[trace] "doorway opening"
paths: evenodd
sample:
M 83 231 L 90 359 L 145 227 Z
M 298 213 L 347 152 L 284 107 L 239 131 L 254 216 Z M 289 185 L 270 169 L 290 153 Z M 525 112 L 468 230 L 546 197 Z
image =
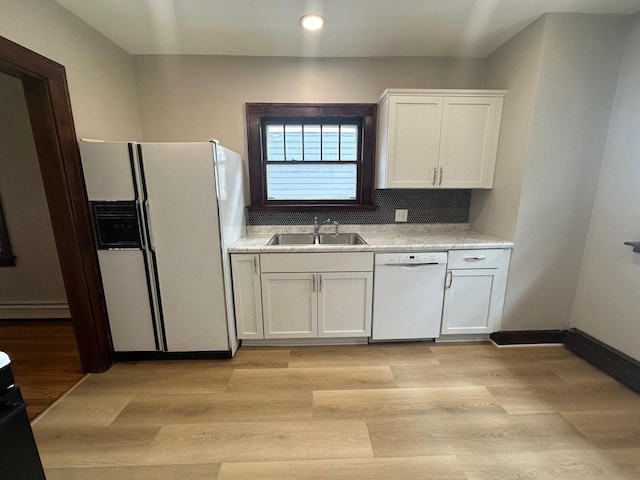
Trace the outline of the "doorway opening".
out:
M 111 345 L 104 296 L 98 263 L 73 119 L 65 70 L 63 66 L 0 36 L 0 72 L 20 79 L 23 88 L 53 231 L 79 355 L 83 370 L 88 373 L 105 372 L 113 363 L 113 353 Z

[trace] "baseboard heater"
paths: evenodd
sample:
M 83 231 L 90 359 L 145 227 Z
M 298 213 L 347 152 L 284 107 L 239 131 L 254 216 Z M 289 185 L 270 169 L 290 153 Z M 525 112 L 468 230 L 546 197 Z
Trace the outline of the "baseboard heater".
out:
M 490 338 L 498 345 L 533 344 L 561 343 L 574 353 L 600 369 L 633 390 L 640 393 L 640 362 L 578 329 L 573 328 L 566 330 L 518 331 L 502 331 L 491 334 Z

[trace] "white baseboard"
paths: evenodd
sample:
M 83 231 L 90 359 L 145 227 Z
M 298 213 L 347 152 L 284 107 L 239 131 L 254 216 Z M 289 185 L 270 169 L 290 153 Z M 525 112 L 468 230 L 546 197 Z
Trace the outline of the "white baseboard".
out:
M 14 303 L 0 303 L 0 319 L 34 319 L 67 318 L 71 318 L 69 307 L 67 303 L 20 302 Z

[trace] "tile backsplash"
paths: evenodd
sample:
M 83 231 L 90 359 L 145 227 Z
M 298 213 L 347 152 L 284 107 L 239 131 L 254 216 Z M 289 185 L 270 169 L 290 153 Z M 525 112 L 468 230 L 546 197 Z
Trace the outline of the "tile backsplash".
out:
M 381 189 L 375 191 L 375 202 L 377 209 L 373 211 L 364 211 L 344 212 L 338 211 L 306 212 L 249 212 L 247 220 L 248 225 L 304 225 L 313 223 L 314 216 L 336 220 L 343 224 L 395 224 L 395 209 L 408 209 L 408 223 L 421 224 L 436 223 L 440 224 L 467 223 L 469 216 L 471 190 L 467 189 L 452 190 L 448 189 Z

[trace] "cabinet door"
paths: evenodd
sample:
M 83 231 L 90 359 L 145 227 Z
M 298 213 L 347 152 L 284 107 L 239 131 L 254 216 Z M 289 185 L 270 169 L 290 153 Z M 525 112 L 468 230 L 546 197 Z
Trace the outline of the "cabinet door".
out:
M 270 273 L 261 275 L 264 328 L 264 338 L 296 338 L 317 337 L 317 276 L 313 273 Z
M 492 188 L 493 180 L 502 107 L 502 99 L 489 97 L 444 97 L 442 124 L 439 155 L 438 186 L 445 188 Z
M 345 272 L 341 273 L 318 273 L 319 282 L 318 287 L 318 337 L 369 337 L 371 332 L 372 298 L 373 272 Z
M 259 255 L 243 254 L 231 254 L 233 294 L 237 334 L 239 339 L 264 339 L 262 308 L 262 302 L 259 265 Z
M 442 98 L 436 97 L 394 96 L 390 99 L 388 133 L 388 149 L 385 188 L 432 188 L 436 186 L 434 173 L 438 163 L 440 136 L 440 129 L 442 117 Z
M 447 275 L 447 286 L 445 293 L 442 327 L 441 334 L 462 334 L 489 333 L 493 332 L 495 318 L 501 307 L 499 299 L 500 287 L 497 277 L 499 269 L 471 269 L 467 270 L 448 270 Z

